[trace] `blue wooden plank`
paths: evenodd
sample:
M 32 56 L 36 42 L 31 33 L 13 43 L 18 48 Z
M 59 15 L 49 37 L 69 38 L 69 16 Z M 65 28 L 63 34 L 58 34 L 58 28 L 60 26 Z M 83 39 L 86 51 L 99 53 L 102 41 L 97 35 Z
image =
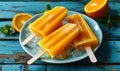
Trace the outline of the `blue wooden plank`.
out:
M 9 71 L 7 70 L 12 71 L 20 71 L 20 66 L 18 65 L 6 65 L 1 67 L 3 68 L 0 70 L 5 71 Z
M 99 25 L 101 29 L 103 34 L 103 38 L 106 39 L 116 38 L 120 38 L 120 32 L 119 34 L 120 28 L 120 23 L 117 23 L 117 25 L 112 26 L 109 30 L 107 26 L 103 24 L 98 22 L 98 26 Z
M 0 63 L 26 63 L 28 60 L 29 59 L 32 57 L 26 53 L 21 47 L 18 41 L 0 41 Z M 98 63 L 104 63 L 102 64 L 107 63 L 120 63 L 120 62 L 119 58 L 120 60 L 119 54 L 120 56 L 120 51 L 119 44 L 120 46 L 120 41 L 104 41 L 100 47 L 95 53 L 96 56 L 98 60 Z M 83 60 L 78 62 L 80 64 L 91 64 L 91 63 L 88 57 L 87 58 Z M 38 60 L 34 63 L 37 64 L 48 64 L 41 61 L 41 60 Z
M 24 52 L 19 43 L 19 41 L 0 41 L 0 54 L 13 54 L 17 52 L 23 52 Z M 19 50 L 20 51 L 18 51 L 18 50 Z
M 82 0 L 17 0 L 18 3 L 19 2 L 26 2 L 30 1 L 28 2 L 33 1 L 54 1 L 52 2 L 61 1 L 84 1 Z M 8 2 L 13 1 L 15 2 L 16 0 L 0 0 L 1 2 L 4 1 Z M 119 0 L 108 0 L 109 2 L 113 1 L 118 2 L 120 2 Z M 83 0 L 86 1 L 90 1 L 88 0 Z
M 120 66 L 118 65 L 47 65 L 47 70 L 50 71 L 119 71 L 120 70 Z
M 45 71 L 46 70 L 46 66 L 44 65 L 30 65 L 29 67 L 28 65 L 28 70 L 33 71 Z M 26 69 L 27 69 L 27 68 L 26 67 Z
M 18 0 L 17 1 L 17 3 L 18 2 L 22 2 L 35 1 L 50 1 L 54 2 L 59 1 L 83 1 L 81 0 Z M 0 0 L 1 1 L 8 1 L 6 2 L 12 1 L 16 1 L 14 0 Z
M 40 65 L 29 65 L 31 66 L 25 65 L 1 65 L 0 68 L 1 71 L 9 71 L 7 70 L 12 71 L 47 71 L 45 70 L 50 71 L 119 71 L 120 70 L 119 66 L 120 68 L 120 65 L 90 65 L 92 66 L 88 65 L 46 65 L 48 66 Z
M 11 18 L 17 13 L 24 13 L 22 12 L 27 13 L 29 13 L 33 15 L 42 11 L 45 9 L 46 4 L 50 4 L 51 6 L 52 7 L 60 5 L 58 6 L 64 6 L 70 10 L 79 11 L 79 12 L 83 12 L 83 8 L 84 4 L 80 2 L 0 2 L 0 9 L 1 7 L 0 12 L 0 18 Z
M 43 65 L 30 65 L 32 66 L 24 65 L 2 65 L 1 67 L 0 65 L 0 70 L 3 71 L 45 71 L 45 66 Z
M 19 65 L 14 64 L 12 65 L 0 65 L 0 70 L 3 71 L 119 71 L 120 69 L 120 65 L 45 65 L 47 66 L 43 65 L 27 65 L 17 64 Z
M 84 13 L 84 10 L 83 10 L 85 3 L 83 2 L 0 2 L 0 9 L 1 7 L 0 12 L 0 18 L 12 18 L 16 13 L 20 13 L 24 12 L 25 13 L 29 13 L 33 15 L 42 11 L 45 9 L 46 4 L 49 4 L 53 7 L 58 5 L 62 6 L 66 6 L 64 7 L 68 8 L 68 10 L 78 11 L 79 12 Z M 120 3 L 120 2 L 109 2 L 109 5 L 110 9 L 114 10 L 119 13 L 120 12 L 119 8 L 120 9 L 119 5 Z
M 29 54 L 26 54 L 22 48 L 21 47 L 18 41 L 0 41 L 0 63 L 9 63 L 13 62 L 14 63 L 20 62 L 23 63 L 21 62 L 25 63 L 27 60 L 26 59 L 31 57 L 27 55 Z
M 28 2 L 33 1 L 31 2 L 36 1 L 41 2 L 39 1 L 48 2 L 46 1 L 53 2 L 58 2 L 69 1 L 73 1 L 71 2 L 76 1 L 90 1 L 88 0 L 17 0 L 18 3 L 19 2 Z M 7 2 L 12 2 L 10 1 L 14 2 L 13 1 L 15 2 L 16 0 L 0 0 L 0 1 Z M 112 1 L 113 0 L 111 0 L 111 1 Z
M 32 57 L 26 53 L 22 48 L 19 43 L 19 41 L 0 41 L 0 63 L 26 63 L 28 60 L 29 59 Z M 42 63 L 43 63 L 43 62 L 39 60 L 35 62 Z
M 120 48 L 119 50 L 120 41 L 104 41 L 101 46 L 96 53 L 96 57 L 98 58 L 98 63 L 102 63 L 100 62 L 104 63 L 102 62 L 107 63 L 119 63 L 120 59 L 119 61 L 120 57 L 119 58 L 120 53 Z

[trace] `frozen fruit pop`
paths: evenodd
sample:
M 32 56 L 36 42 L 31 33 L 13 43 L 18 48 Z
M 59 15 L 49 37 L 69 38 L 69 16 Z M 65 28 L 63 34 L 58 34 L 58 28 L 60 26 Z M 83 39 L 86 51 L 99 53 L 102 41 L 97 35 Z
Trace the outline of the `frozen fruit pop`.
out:
M 27 42 L 28 42 L 35 36 L 37 35 L 39 37 L 44 37 L 48 35 L 60 27 L 62 24 L 61 24 L 64 19 L 67 15 L 68 11 L 65 7 L 60 6 L 56 6 L 56 7 L 49 11 L 43 14 L 44 15 L 40 17 L 29 25 L 28 27 L 30 31 L 32 34 L 30 35 L 30 39 L 28 36 L 28 39 L 25 39 L 27 40 L 22 42 L 24 46 Z
M 67 11 L 68 12 L 66 8 L 65 7 L 57 6 L 51 10 L 50 11 L 46 13 L 31 24 L 29 26 L 30 31 L 33 33 L 37 33 L 37 36 L 44 37 L 49 34 L 55 30 L 59 27 L 59 24 L 60 26 L 62 22 L 67 15 Z
M 78 34 L 81 34 L 77 36 L 75 40 L 74 38 L 73 44 L 74 42 L 75 47 L 81 46 L 90 45 L 92 47 L 94 47 L 98 45 L 98 41 L 97 38 L 87 23 L 83 17 L 79 14 L 74 14 L 69 17 L 68 18 L 68 22 L 77 24 L 78 25 L 80 29 L 80 33 Z M 84 37 L 83 38 L 83 36 L 84 36 Z M 88 40 L 88 38 L 89 38 L 89 39 Z
M 44 38 L 39 42 L 38 41 L 39 46 L 47 52 L 48 52 L 51 57 L 52 58 L 53 58 L 57 55 L 71 42 L 72 42 L 72 40 L 76 37 L 79 32 L 79 28 L 74 24 L 66 24 L 66 25 L 56 31 Z
M 98 39 L 97 38 L 90 27 L 89 26 L 85 20 L 82 16 L 81 14 L 74 14 L 69 17 L 68 18 L 68 22 L 77 24 L 80 30 L 79 32 L 80 32 L 78 36 L 73 40 L 73 43 L 75 48 L 80 47 L 81 47 L 81 46 L 85 48 L 92 62 L 96 62 L 97 60 L 94 55 L 90 47 L 94 47 L 98 45 Z
M 52 58 L 56 57 L 59 53 L 65 49 L 68 44 L 72 42 L 75 37 L 79 34 L 79 29 L 76 24 L 67 24 L 63 26 L 52 33 L 38 42 L 38 45 L 43 49 L 42 52 L 43 53 L 47 52 L 51 57 Z M 30 64 L 35 61 L 35 60 L 41 56 L 41 52 L 38 53 L 38 54 L 34 56 L 31 60 L 28 61 L 28 64 Z

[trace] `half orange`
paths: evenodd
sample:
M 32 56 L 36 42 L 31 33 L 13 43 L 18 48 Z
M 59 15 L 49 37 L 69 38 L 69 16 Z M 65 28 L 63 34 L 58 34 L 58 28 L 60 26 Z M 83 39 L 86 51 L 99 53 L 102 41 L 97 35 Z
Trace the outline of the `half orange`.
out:
M 18 32 L 20 32 L 21 29 L 24 23 L 29 20 L 32 16 L 30 14 L 24 13 L 21 13 L 17 14 L 13 17 L 12 22 L 12 28 L 14 29 Z
M 84 7 L 84 10 L 86 14 L 90 17 L 95 19 L 103 17 L 105 17 L 108 11 L 108 0 L 91 0 L 91 1 L 87 3 Z

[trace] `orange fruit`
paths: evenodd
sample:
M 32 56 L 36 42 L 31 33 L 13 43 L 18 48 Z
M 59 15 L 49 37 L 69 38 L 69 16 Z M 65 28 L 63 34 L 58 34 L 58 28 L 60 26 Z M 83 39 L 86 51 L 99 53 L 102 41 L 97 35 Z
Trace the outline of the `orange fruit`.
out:
M 108 11 L 108 1 L 106 0 L 91 0 L 91 1 L 87 3 L 84 7 L 84 10 L 87 15 L 92 18 L 95 19 L 103 17 L 105 17 Z
M 14 29 L 18 32 L 20 32 L 21 29 L 24 23 L 29 20 L 32 16 L 30 14 L 24 13 L 21 13 L 17 14 L 13 17 L 12 22 L 12 28 Z

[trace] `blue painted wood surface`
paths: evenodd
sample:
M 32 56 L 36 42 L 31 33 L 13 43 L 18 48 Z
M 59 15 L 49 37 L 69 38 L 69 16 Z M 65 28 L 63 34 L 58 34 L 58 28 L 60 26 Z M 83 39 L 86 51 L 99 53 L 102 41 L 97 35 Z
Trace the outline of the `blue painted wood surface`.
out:
M 100 23 L 99 24 L 102 30 L 104 37 L 103 41 L 100 47 L 95 53 L 96 56 L 98 60 L 98 63 L 94 64 L 93 64 L 90 62 L 88 57 L 80 61 L 68 64 L 59 65 L 55 64 L 51 64 L 43 62 L 39 60 L 38 60 L 32 65 L 28 65 L 27 66 L 26 61 L 32 57 L 26 53 L 21 47 L 19 43 L 18 35 L 13 36 L 9 36 L 5 37 L 4 35 L 0 34 L 0 71 L 38 71 L 120 71 L 120 21 L 117 25 L 108 30 L 106 26 Z M 46 4 L 50 4 L 53 7 L 57 5 L 65 6 L 69 10 L 73 10 L 82 13 L 84 13 L 83 8 L 87 0 L 83 2 L 80 1 L 82 0 L 75 2 L 77 1 L 71 2 L 73 1 L 68 2 L 66 1 L 60 2 L 62 1 L 54 2 L 53 0 L 51 1 L 44 1 L 30 0 L 32 2 L 24 2 L 23 0 L 19 0 L 19 2 L 14 2 L 14 0 L 10 0 L 10 2 L 8 2 L 4 0 L 4 3 L 2 0 L 0 3 L 0 27 L 5 25 L 7 24 L 11 25 L 11 21 L 13 16 L 18 13 L 29 13 L 32 15 L 34 15 L 44 10 L 46 5 Z M 116 15 L 120 15 L 120 1 L 116 0 L 109 0 L 109 3 L 110 11 L 114 13 L 114 12 L 118 14 Z M 25 0 L 28 1 L 30 1 L 29 0 Z M 36 2 L 33 2 L 34 1 Z
M 12 65 L 0 65 L 0 70 L 3 71 L 9 71 L 7 70 L 12 71 L 119 71 L 120 69 L 120 65 L 31 65 L 27 66 L 29 65 L 25 65 L 19 64 L 20 65 L 16 64 L 18 65 L 14 64 L 15 65 L 10 64 Z

